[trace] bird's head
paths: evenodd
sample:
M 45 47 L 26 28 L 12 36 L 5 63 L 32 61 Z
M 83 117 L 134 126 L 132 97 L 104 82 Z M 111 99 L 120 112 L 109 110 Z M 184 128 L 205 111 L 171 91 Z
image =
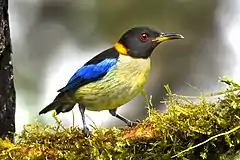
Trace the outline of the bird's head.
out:
M 184 38 L 182 35 L 174 33 L 166 33 L 158 32 L 154 30 L 147 27 L 135 27 L 125 32 L 119 40 L 114 46 L 115 49 L 121 54 L 130 56 L 136 58 L 149 58 L 155 48 L 161 43 L 168 40 L 178 39 L 182 39 Z

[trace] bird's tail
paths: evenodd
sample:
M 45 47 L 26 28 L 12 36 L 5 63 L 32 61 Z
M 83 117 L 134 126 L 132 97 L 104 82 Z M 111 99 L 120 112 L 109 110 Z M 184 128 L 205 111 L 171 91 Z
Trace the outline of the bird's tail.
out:
M 61 112 L 67 112 L 71 110 L 72 110 L 75 105 L 76 104 L 70 101 L 63 101 L 63 98 L 65 98 L 63 94 L 62 96 L 61 92 L 54 100 L 54 101 L 47 106 L 39 112 L 39 115 L 44 114 L 52 110 L 56 110 L 56 113 L 59 114 Z

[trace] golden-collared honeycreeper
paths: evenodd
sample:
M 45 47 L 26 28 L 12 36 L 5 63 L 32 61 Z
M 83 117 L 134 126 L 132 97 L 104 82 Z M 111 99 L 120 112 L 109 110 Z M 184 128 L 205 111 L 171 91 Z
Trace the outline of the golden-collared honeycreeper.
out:
M 66 85 L 66 86 L 58 90 L 59 93 L 53 101 L 53 102 L 40 111 L 39 114 L 47 113 L 48 111 L 55 110 L 58 115 L 61 112 L 69 112 L 77 104 L 78 104 L 82 118 L 83 126 L 83 132 L 87 135 L 91 134 L 86 124 L 85 117 L 85 109 L 93 111 L 109 110 L 110 114 L 125 122 L 128 126 L 132 126 L 133 122 L 120 115 L 116 112 L 117 108 L 131 101 L 135 96 L 141 92 L 148 78 L 150 69 L 150 57 L 154 49 L 161 43 L 168 40 L 179 39 L 183 39 L 182 35 L 174 33 L 164 33 L 156 31 L 148 27 L 134 27 L 134 28 L 127 30 L 122 36 L 117 43 L 116 43 L 110 48 L 95 56 L 79 69 L 76 72 L 70 79 Z

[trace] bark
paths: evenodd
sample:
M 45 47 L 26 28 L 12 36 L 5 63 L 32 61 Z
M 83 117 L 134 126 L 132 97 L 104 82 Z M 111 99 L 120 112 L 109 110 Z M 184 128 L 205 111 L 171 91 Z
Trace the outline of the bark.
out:
M 8 6 L 8 0 L 0 0 L 0 138 L 9 138 L 12 142 L 13 140 L 13 134 L 15 131 L 15 91 L 13 79 L 13 67 L 11 57 L 12 52 L 11 47 L 10 29 L 9 27 Z

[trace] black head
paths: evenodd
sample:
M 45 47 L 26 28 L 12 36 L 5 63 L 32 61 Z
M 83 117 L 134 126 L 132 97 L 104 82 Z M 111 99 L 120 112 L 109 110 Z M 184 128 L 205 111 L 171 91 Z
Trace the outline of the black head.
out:
M 135 27 L 125 32 L 118 42 L 116 47 L 114 48 L 120 48 L 120 52 L 122 50 L 126 50 L 126 53 L 123 53 L 132 57 L 137 58 L 149 58 L 155 48 L 162 42 L 165 41 L 172 39 L 183 39 L 183 36 L 179 34 L 171 33 L 164 33 L 158 32 L 154 30 L 147 27 Z

